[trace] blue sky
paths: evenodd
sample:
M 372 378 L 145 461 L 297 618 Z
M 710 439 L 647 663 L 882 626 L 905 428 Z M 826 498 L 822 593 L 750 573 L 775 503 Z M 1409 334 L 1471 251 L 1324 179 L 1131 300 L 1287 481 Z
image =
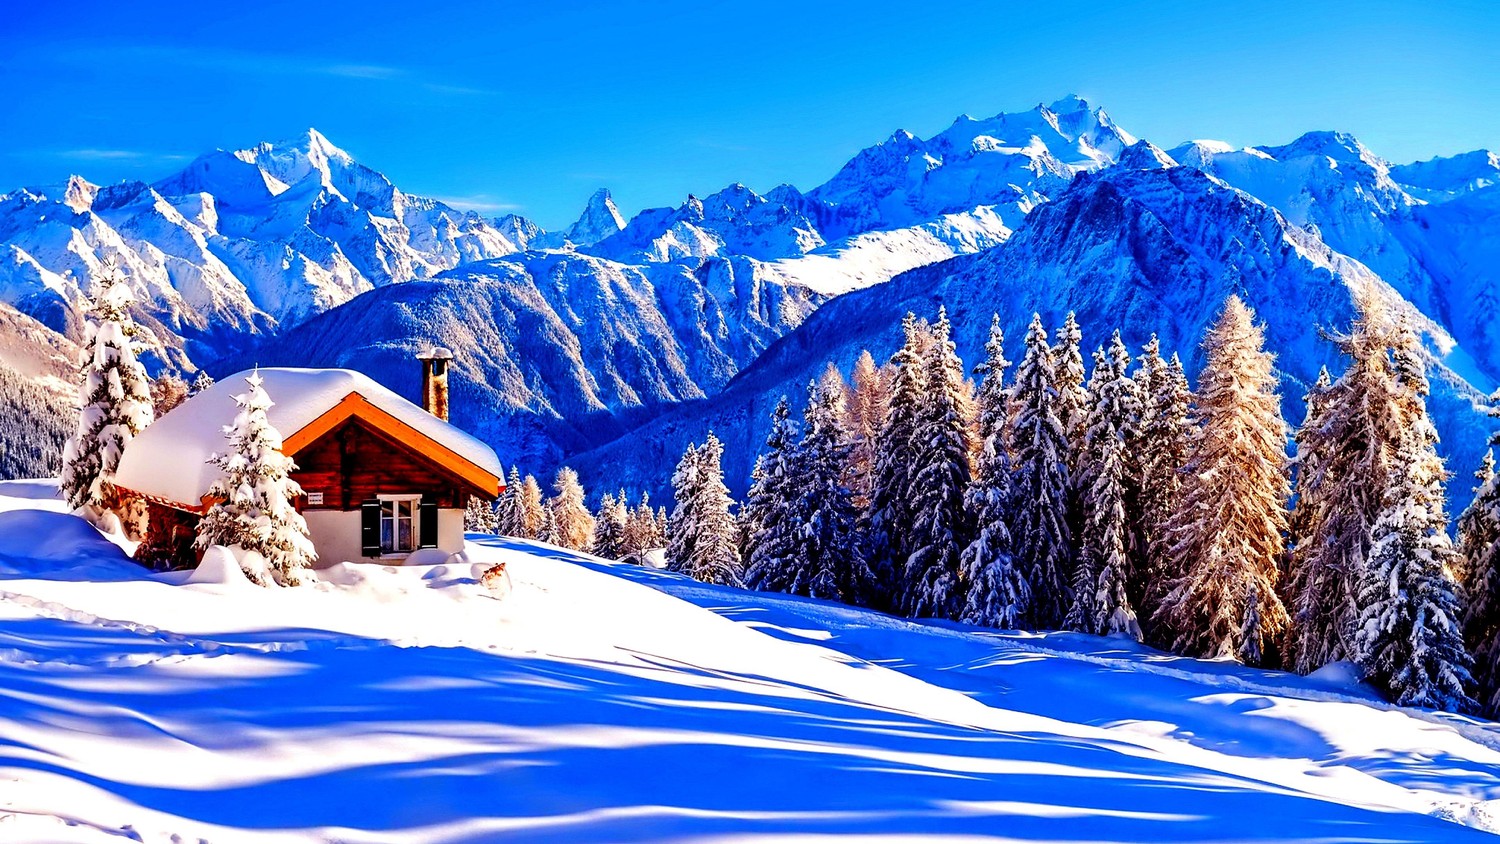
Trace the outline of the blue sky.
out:
M 1105 107 L 1125 129 L 1166 147 L 1189 138 L 1218 138 L 1238 144 L 1283 143 L 1312 128 L 1350 130 L 1378 153 L 1396 162 L 1500 145 L 1500 2 L 1264 2 L 1256 4 L 797 2 L 508 3 L 263 0 L 254 3 L 82 2 L 15 4 L 0 31 L 0 188 L 57 181 L 74 171 L 98 182 L 165 176 L 200 152 L 296 135 L 311 126 L 412 193 L 438 196 L 485 212 L 519 211 L 552 228 L 572 220 L 592 190 L 607 185 L 627 213 L 741 181 L 760 191 L 786 181 L 807 189 L 830 177 L 854 152 L 902 128 L 930 136 L 959 115 L 1019 110 L 1075 92 Z

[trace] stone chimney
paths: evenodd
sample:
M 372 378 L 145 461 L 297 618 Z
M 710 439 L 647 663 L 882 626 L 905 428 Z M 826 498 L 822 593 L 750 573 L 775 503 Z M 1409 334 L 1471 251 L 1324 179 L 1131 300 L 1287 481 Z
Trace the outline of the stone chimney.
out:
M 445 421 L 449 421 L 449 383 L 448 369 L 453 356 L 451 351 L 442 347 L 433 347 L 418 353 L 417 357 L 422 363 L 423 368 L 422 381 L 422 401 L 424 409 L 433 415 Z

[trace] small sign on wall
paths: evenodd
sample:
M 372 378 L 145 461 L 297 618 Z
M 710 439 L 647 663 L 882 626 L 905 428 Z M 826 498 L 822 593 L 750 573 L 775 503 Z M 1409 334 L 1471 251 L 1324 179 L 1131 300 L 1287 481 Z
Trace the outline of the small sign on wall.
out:
M 307 505 L 322 505 L 324 502 L 324 492 L 307 492 Z

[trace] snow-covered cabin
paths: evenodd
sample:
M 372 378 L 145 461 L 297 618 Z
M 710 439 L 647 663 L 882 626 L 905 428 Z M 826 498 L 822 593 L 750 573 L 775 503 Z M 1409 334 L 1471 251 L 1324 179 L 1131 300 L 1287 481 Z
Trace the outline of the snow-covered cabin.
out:
M 318 554 L 319 567 L 345 561 L 401 561 L 418 550 L 432 548 L 451 553 L 463 550 L 463 511 L 470 495 L 492 501 L 502 488 L 503 469 L 492 448 L 447 422 L 446 350 L 422 357 L 425 410 L 358 372 L 340 369 L 267 368 L 258 370 L 274 405 L 266 415 L 283 437 L 283 450 L 299 467 L 291 474 L 305 492 L 298 504 Z M 172 548 L 168 558 L 186 563 L 197 521 L 211 503 L 209 488 L 223 474 L 208 458 L 230 448 L 223 432 L 239 411 L 234 397 L 247 391 L 246 372 L 227 377 L 155 421 L 126 447 L 115 478 L 118 486 L 147 500 L 150 523 L 148 534 L 157 545 Z

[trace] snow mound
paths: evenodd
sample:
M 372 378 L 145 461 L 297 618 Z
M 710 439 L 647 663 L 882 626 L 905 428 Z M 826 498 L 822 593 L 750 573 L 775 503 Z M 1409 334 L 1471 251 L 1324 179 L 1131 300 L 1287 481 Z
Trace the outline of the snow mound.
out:
M 231 550 L 223 546 L 215 545 L 206 550 L 202 560 L 183 583 L 194 585 L 212 585 L 238 588 L 255 586 L 247 578 L 239 561 Z
M 1306 680 L 1310 683 L 1330 688 L 1351 689 L 1357 689 L 1363 686 L 1364 672 L 1357 664 L 1349 661 L 1337 661 L 1324 666 L 1306 676 Z
M 69 514 L 38 510 L 18 509 L 0 512 L 0 568 L 31 574 L 85 578 L 116 579 L 123 573 L 138 576 L 144 573 L 140 566 L 133 562 L 117 544 L 84 520 Z

